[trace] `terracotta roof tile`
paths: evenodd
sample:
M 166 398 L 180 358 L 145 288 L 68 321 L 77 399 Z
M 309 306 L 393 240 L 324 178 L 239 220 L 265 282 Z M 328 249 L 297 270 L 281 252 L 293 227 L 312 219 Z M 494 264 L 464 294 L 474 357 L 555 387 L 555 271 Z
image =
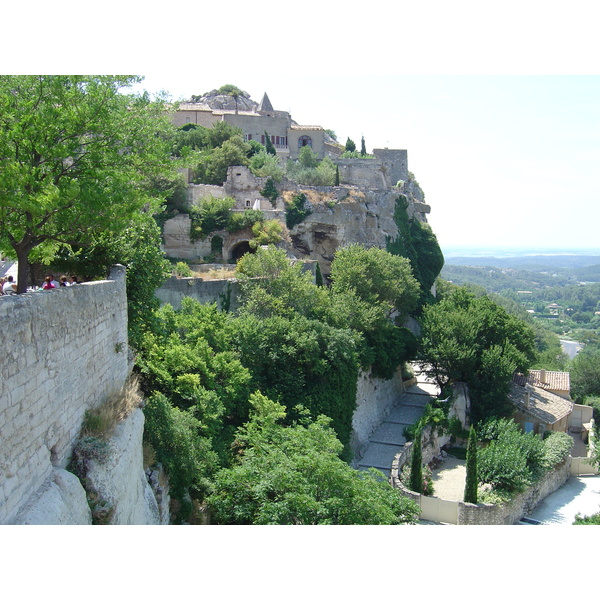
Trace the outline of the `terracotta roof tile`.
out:
M 565 372 L 537 370 L 530 370 L 528 375 L 516 374 L 513 377 L 513 382 L 522 386 L 529 384 L 545 390 L 557 390 L 570 392 L 570 376 L 569 372 Z

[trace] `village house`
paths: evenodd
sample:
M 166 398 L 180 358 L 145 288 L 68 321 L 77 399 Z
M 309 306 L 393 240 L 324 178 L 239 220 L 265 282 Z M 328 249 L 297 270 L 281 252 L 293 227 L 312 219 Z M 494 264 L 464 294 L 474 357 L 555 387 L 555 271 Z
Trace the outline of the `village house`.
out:
M 573 410 L 573 402 L 557 394 L 527 383 L 520 385 L 513 382 L 509 394 L 509 398 L 516 410 L 512 418 L 527 432 L 532 432 L 542 435 L 546 431 L 555 431 L 568 432 L 569 418 Z

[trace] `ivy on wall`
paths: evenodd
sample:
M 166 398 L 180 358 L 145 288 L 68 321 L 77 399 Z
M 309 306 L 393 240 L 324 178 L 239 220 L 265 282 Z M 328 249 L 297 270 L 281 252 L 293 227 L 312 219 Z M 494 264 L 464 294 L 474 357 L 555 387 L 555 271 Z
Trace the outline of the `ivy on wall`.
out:
M 444 264 L 444 257 L 435 235 L 428 224 L 422 223 L 415 219 L 410 219 L 407 212 L 408 202 L 406 196 L 400 195 L 396 200 L 394 214 L 394 220 L 398 228 L 398 236 L 394 239 L 388 236 L 386 240 L 386 249 L 392 254 L 403 256 L 409 259 L 415 277 L 421 285 L 421 296 L 419 305 L 421 307 L 432 300 L 431 289 Z

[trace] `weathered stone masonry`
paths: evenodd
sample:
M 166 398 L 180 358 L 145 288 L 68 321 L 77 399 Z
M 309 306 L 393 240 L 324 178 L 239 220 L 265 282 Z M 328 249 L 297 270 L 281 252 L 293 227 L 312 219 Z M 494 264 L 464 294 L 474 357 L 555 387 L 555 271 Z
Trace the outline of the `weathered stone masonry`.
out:
M 55 290 L 0 298 L 0 442 L 0 523 L 15 523 L 19 511 L 35 493 L 68 464 L 72 447 L 79 434 L 86 409 L 97 407 L 109 396 L 123 386 L 130 372 L 127 341 L 127 308 L 124 267 L 115 267 L 108 281 L 93 282 Z

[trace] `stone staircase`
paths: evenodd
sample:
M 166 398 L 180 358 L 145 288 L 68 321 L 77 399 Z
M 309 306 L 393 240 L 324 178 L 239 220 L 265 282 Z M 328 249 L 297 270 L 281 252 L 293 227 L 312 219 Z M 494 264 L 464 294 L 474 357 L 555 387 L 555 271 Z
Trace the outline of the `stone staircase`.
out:
M 404 434 L 404 428 L 417 422 L 424 412 L 425 406 L 431 399 L 436 398 L 439 392 L 439 387 L 422 372 L 420 365 L 414 364 L 416 383 L 406 390 L 392 409 L 389 415 L 373 433 L 363 454 L 353 465 L 359 470 L 365 470 L 372 467 L 376 468 L 389 478 L 392 462 L 396 454 L 401 451 L 406 441 Z

